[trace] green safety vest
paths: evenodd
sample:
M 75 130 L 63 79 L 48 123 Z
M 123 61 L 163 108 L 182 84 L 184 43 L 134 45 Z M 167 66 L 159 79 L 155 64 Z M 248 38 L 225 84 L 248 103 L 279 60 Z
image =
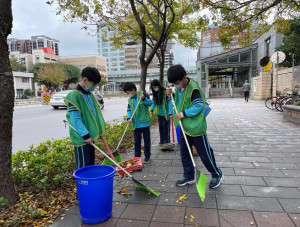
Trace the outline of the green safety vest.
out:
M 162 104 L 165 117 L 168 122 L 170 119 L 169 113 L 168 102 L 166 100 L 167 95 L 166 97 L 166 92 L 167 91 L 163 90 L 163 102 Z
M 84 124 L 88 131 L 92 139 L 94 140 L 98 138 L 104 133 L 105 129 L 105 124 L 101 111 L 97 102 L 92 94 L 90 95 L 92 96 L 95 108 L 96 116 L 94 116 L 89 106 L 81 92 L 77 90 L 74 90 L 68 94 L 64 100 L 67 106 L 67 110 L 66 117 L 69 124 L 72 125 L 72 123 L 70 119 L 69 110 L 69 104 L 71 103 L 80 112 L 82 119 L 83 124 Z M 70 127 L 69 130 L 70 135 L 72 142 L 75 146 L 81 146 L 86 144 L 82 137 Z
M 193 117 L 185 117 L 181 120 L 183 127 L 184 130 L 187 135 L 194 137 L 200 136 L 206 133 L 207 127 L 207 125 L 205 115 L 205 99 L 203 94 L 200 88 L 197 83 L 191 80 L 190 80 L 186 87 L 185 88 L 182 101 L 180 108 L 178 104 L 179 102 L 179 89 L 176 89 L 175 96 L 175 104 L 178 111 L 178 113 L 182 112 L 187 109 L 188 109 L 193 106 L 191 98 L 194 90 L 199 90 L 201 97 L 203 101 L 203 107 L 199 114 Z M 173 114 L 173 118 L 176 128 L 179 124 L 178 120 L 176 119 L 175 114 Z
M 136 127 L 136 118 L 135 116 L 137 115 L 139 123 L 140 122 L 150 122 L 150 118 L 149 107 L 145 106 L 141 101 L 137 107 L 136 107 L 137 109 L 132 119 L 132 128 L 135 129 Z M 129 97 L 128 102 L 131 108 L 131 112 L 133 113 L 135 109 L 134 108 L 133 103 L 133 99 Z M 140 99 L 140 95 L 144 92 L 140 91 L 138 91 L 137 94 L 137 103 L 138 103 Z

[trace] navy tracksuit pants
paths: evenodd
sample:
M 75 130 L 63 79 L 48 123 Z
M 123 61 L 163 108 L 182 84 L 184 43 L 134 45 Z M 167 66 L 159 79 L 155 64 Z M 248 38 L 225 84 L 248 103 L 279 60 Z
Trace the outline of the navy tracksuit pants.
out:
M 222 176 L 222 172 L 221 171 L 217 166 L 215 160 L 214 153 L 213 155 L 213 150 L 210 146 L 206 134 L 197 137 L 193 137 L 186 135 L 189 144 L 192 150 L 192 145 L 194 145 L 196 149 L 198 154 L 207 170 L 211 173 L 213 178 L 221 177 Z M 180 151 L 182 163 L 184 171 L 184 177 L 190 179 L 194 179 L 194 169 L 190 155 L 183 135 L 181 130 L 180 137 Z
M 135 157 L 141 157 L 141 136 L 143 133 L 144 141 L 144 153 L 145 157 L 149 157 L 150 159 L 151 153 L 151 144 L 150 131 L 150 127 L 144 127 L 142 128 L 138 128 L 134 129 L 134 147 Z
M 170 143 L 170 121 L 167 121 L 165 117 L 166 116 L 162 116 L 158 115 L 159 126 L 160 140 L 160 144 Z
M 92 146 L 88 144 L 78 147 L 74 146 L 75 155 L 76 165 L 76 169 L 77 169 L 88 166 L 96 164 L 95 163 L 95 150 L 94 146 Z

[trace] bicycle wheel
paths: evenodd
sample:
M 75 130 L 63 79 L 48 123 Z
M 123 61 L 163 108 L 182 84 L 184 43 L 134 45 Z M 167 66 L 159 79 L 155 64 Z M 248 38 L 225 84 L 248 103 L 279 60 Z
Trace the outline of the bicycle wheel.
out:
M 286 102 L 290 100 L 290 97 L 286 97 L 282 99 L 280 103 L 280 108 L 283 112 L 283 108 L 282 108 L 286 103 Z
M 265 104 L 268 109 L 272 109 L 272 111 L 275 107 L 275 104 L 274 99 L 276 98 L 272 97 L 270 97 L 265 100 Z
M 281 112 L 283 111 L 281 107 L 281 100 L 285 98 L 286 97 L 281 97 L 277 99 L 276 98 L 275 105 L 276 110 L 277 110 Z

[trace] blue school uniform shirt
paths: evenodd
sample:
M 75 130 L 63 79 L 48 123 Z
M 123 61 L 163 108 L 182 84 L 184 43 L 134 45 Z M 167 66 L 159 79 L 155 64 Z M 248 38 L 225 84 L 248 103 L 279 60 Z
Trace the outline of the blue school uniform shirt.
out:
M 153 112 L 156 106 L 158 106 L 158 115 L 161 116 L 165 116 L 164 113 L 163 107 L 162 103 L 161 103 L 157 105 L 154 102 L 153 100 L 153 103 L 151 107 L 151 112 Z M 169 97 L 167 97 L 168 109 L 168 114 L 171 115 L 172 115 L 173 111 L 173 107 L 172 105 L 171 98 Z M 158 101 L 160 98 L 160 94 L 161 93 L 157 92 L 158 96 Z
M 183 115 L 186 117 L 193 117 L 200 113 L 203 107 L 203 101 L 200 94 L 199 90 L 195 90 L 192 92 L 192 96 L 191 98 L 193 106 L 188 109 L 183 110 Z M 182 92 L 180 88 L 179 91 L 179 106 L 183 105 L 182 104 L 183 97 L 185 90 L 185 88 Z M 188 78 L 189 81 L 188 82 L 191 80 Z M 189 98 L 188 96 L 187 98 Z

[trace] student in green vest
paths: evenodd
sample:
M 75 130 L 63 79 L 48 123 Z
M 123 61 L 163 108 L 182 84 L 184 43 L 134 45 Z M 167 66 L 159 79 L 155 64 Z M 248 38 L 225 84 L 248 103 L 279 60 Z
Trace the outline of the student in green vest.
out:
M 98 139 L 104 132 L 105 128 L 105 123 L 101 111 L 97 102 L 93 94 L 93 90 L 95 89 L 95 85 L 101 81 L 101 76 L 99 72 L 96 68 L 92 67 L 87 67 L 82 70 L 81 75 L 82 79 L 75 89 L 66 96 L 65 101 L 67 108 L 66 116 L 68 123 L 74 127 L 77 132 L 75 132 L 70 126 L 69 130 L 70 136 L 75 149 L 76 169 L 95 164 L 95 153 L 94 148 L 92 145 L 94 140 Z
M 221 170 L 217 167 L 213 151 L 208 141 L 207 134 L 206 135 L 207 127 L 205 113 L 205 98 L 198 84 L 186 76 L 186 72 L 183 66 L 179 65 L 173 65 L 168 70 L 167 74 L 169 82 L 174 84 L 176 89 L 175 92 L 175 103 L 178 113 L 173 117 L 176 128 L 179 124 L 178 120 L 181 120 L 190 148 L 193 144 L 197 151 L 197 152 L 206 168 L 211 174 L 212 178 L 209 184 L 209 188 L 218 188 L 224 177 Z M 180 147 L 181 157 L 184 173 L 182 178 L 176 182 L 176 186 L 183 186 L 189 184 L 194 184 L 196 179 L 194 179 L 194 169 L 184 137 L 181 130 L 180 141 Z M 167 94 L 172 95 L 172 89 L 167 87 Z
M 157 105 L 158 109 L 158 119 L 159 123 L 160 143 L 158 144 L 162 145 L 168 143 L 170 143 L 170 119 L 172 116 L 173 108 L 172 104 L 171 99 L 170 97 L 166 95 L 166 90 L 157 79 L 155 79 L 151 81 L 151 88 L 153 95 L 153 103 L 151 107 L 151 111 L 150 115 L 151 117 L 155 109 Z
M 153 104 L 149 97 L 146 93 L 142 91 L 138 91 L 134 83 L 128 82 L 123 86 L 123 91 L 131 96 L 128 100 L 127 117 L 128 124 L 132 124 L 132 128 L 134 129 L 134 147 L 135 157 L 141 157 L 141 136 L 143 133 L 144 141 L 144 154 L 145 156 L 144 163 L 150 163 L 151 150 L 150 127 L 151 124 L 150 119 L 149 107 Z M 139 104 L 137 109 L 132 119 L 130 121 L 133 112 L 136 108 L 138 102 Z

